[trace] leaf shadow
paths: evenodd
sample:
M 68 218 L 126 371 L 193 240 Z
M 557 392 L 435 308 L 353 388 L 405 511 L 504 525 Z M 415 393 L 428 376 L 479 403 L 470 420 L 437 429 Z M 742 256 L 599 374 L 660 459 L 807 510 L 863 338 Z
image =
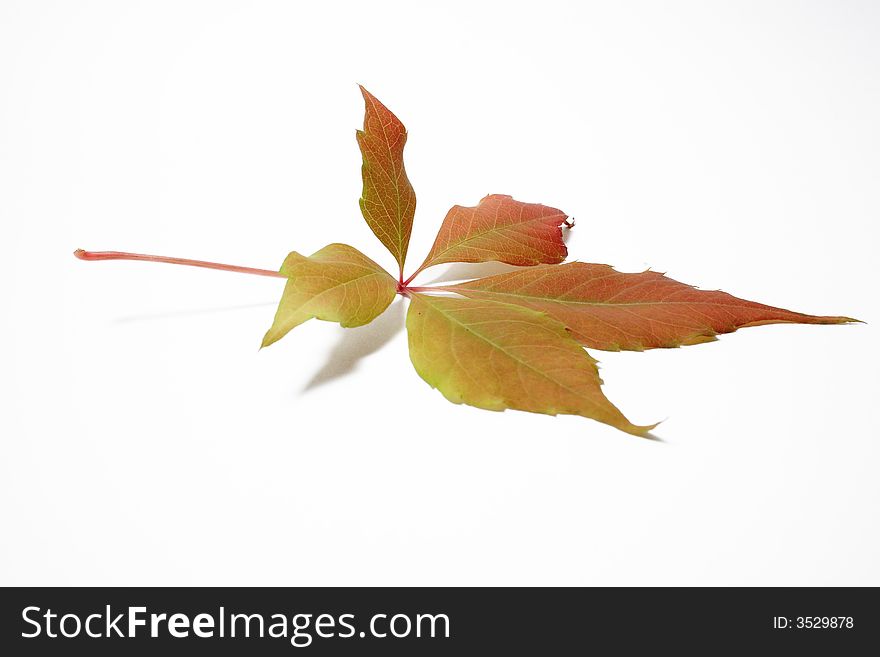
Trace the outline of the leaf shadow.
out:
M 266 302 L 243 304 L 237 305 L 192 309 L 158 312 L 119 317 L 112 321 L 117 324 L 137 322 L 147 320 L 156 320 L 182 318 L 211 314 L 254 309 L 277 305 L 277 302 L 271 301 Z
M 404 306 L 403 299 L 398 297 L 385 312 L 369 324 L 360 327 L 343 329 L 337 342 L 328 355 L 326 361 L 303 388 L 301 394 L 310 391 L 345 375 L 353 371 L 360 360 L 378 351 L 403 329 Z
M 450 266 L 440 274 L 424 284 L 428 285 L 470 279 L 479 278 L 516 271 L 522 268 L 498 262 L 484 262 L 482 263 L 455 263 Z

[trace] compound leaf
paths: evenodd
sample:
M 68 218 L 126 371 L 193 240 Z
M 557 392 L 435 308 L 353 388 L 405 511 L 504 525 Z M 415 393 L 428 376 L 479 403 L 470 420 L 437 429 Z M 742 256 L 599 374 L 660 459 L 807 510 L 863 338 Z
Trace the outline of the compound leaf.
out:
M 775 323 L 839 324 L 857 321 L 846 317 L 808 315 L 740 299 L 724 292 L 700 290 L 652 271 L 637 273 L 621 273 L 606 265 L 574 262 L 555 266 L 536 267 L 475 280 L 443 288 L 473 299 L 510 303 L 545 313 L 563 323 L 583 346 L 606 350 L 639 350 L 697 344 L 713 340 L 717 334 L 728 333 L 744 327 Z
M 414 293 L 411 298 L 407 321 L 410 357 L 419 375 L 451 401 L 494 411 L 512 409 L 552 415 L 571 414 L 594 419 L 635 435 L 646 435 L 654 426 L 638 426 L 631 423 L 603 394 L 596 363 L 570 335 L 560 322 L 541 313 L 512 304 L 462 298 L 431 296 Z
M 408 136 L 405 127 L 397 117 L 365 89 L 360 87 L 366 105 L 364 129 L 357 131 L 357 139 L 363 158 L 362 172 L 363 188 L 360 204 L 361 211 L 369 227 L 395 258 L 402 273 L 410 239 L 416 204 L 416 196 L 405 171 L 402 152 Z
M 523 266 L 561 263 L 568 254 L 562 238 L 562 225 L 570 226 L 567 215 L 558 209 L 538 204 L 519 202 L 509 196 L 496 194 L 484 197 L 475 207 L 453 206 L 447 214 L 429 254 L 418 271 L 440 263 L 459 262 L 472 263 L 494 261 Z
M 406 281 L 403 274 L 417 200 L 404 168 L 403 153 L 408 133 L 399 119 L 361 86 L 366 108 L 363 129 L 356 132 L 363 159 L 361 209 L 368 226 L 396 259 L 400 271 L 398 280 L 354 247 L 332 243 L 308 257 L 291 251 L 279 272 L 198 260 L 122 252 L 74 252 L 82 260 L 139 260 L 288 278 L 272 325 L 263 338 L 262 347 L 272 344 L 312 317 L 351 327 L 367 324 L 384 312 L 398 293 L 411 299 L 406 322 L 410 356 L 419 375 L 453 402 L 496 411 L 511 409 L 552 415 L 569 414 L 591 418 L 632 434 L 644 437 L 654 426 L 635 426 L 604 396 L 596 362 L 583 347 L 607 350 L 644 350 L 702 343 L 743 327 L 774 323 L 840 324 L 858 321 L 847 317 L 808 315 L 740 299 L 724 292 L 699 290 L 655 272 L 621 273 L 604 264 L 562 263 L 567 255 L 562 228 L 574 225 L 561 210 L 543 205 L 520 202 L 507 195 L 488 195 L 473 207 L 453 206 L 446 215 L 427 258 Z M 423 269 L 446 262 L 478 263 L 493 261 L 523 267 L 516 271 L 448 286 L 410 287 L 410 283 Z
M 288 279 L 272 325 L 263 339 L 262 346 L 266 347 L 280 339 L 295 327 L 312 318 L 340 323 L 344 327 L 355 327 L 369 323 L 383 312 L 395 297 L 397 284 L 393 277 L 373 261 L 353 247 L 339 243 L 326 246 L 309 257 L 293 252 L 288 255 L 280 270 Z

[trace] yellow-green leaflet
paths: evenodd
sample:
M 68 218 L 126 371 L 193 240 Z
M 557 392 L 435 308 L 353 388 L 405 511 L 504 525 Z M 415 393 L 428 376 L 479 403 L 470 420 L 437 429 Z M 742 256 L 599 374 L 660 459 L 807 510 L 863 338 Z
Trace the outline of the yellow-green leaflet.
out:
M 563 324 L 539 312 L 509 304 L 490 301 L 435 296 L 413 293 L 407 318 L 410 357 L 419 375 L 451 401 L 494 411 L 513 409 L 552 415 L 571 414 L 594 419 L 635 435 L 646 435 L 654 426 L 638 426 L 631 423 L 603 394 L 595 360 L 571 337 Z
M 312 318 L 340 323 L 344 327 L 355 327 L 369 323 L 383 312 L 395 297 L 397 284 L 393 277 L 372 260 L 353 247 L 339 243 L 326 246 L 309 257 L 293 252 L 288 255 L 280 270 L 288 279 L 272 325 L 263 338 L 262 346 L 266 347 L 286 335 L 291 329 Z

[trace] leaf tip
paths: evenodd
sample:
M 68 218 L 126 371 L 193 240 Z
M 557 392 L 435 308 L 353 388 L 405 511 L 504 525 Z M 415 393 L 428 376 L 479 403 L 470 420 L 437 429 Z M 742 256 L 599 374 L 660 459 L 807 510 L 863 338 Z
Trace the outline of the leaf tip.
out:
M 667 442 L 661 438 L 650 431 L 647 432 L 638 436 L 640 437 L 653 442 L 663 443 Z
M 358 82 L 358 87 L 363 97 L 366 102 L 376 102 L 377 98 L 362 85 Z
M 262 340 L 260 345 L 259 350 L 261 350 L 273 344 L 279 340 L 283 336 L 278 334 L 271 329 L 267 331 Z
M 630 425 L 630 427 L 623 430 L 638 437 L 639 437 L 658 442 L 663 442 L 661 438 L 652 433 L 655 428 L 661 424 L 664 420 L 648 425 Z

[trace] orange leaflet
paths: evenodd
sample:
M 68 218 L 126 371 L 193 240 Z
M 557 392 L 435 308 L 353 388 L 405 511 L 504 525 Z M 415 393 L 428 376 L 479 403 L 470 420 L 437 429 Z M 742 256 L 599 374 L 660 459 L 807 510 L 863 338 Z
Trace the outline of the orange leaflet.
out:
M 575 262 L 561 265 L 536 267 L 467 282 L 443 288 L 470 298 L 507 302 L 542 312 L 562 322 L 584 346 L 606 350 L 636 350 L 697 344 L 713 340 L 717 334 L 728 333 L 743 327 L 774 323 L 840 324 L 858 321 L 845 317 L 808 315 L 744 300 L 720 291 L 704 291 L 671 279 L 657 272 L 621 273 L 606 265 Z
M 361 211 L 368 225 L 376 236 L 394 256 L 399 266 L 401 277 L 410 238 L 416 205 L 416 197 L 405 170 L 403 160 L 403 151 L 407 136 L 405 127 L 398 118 L 364 88 L 360 87 L 366 107 L 363 131 L 357 131 L 357 139 L 363 158 L 362 172 L 363 188 L 360 204 Z
M 539 204 L 523 203 L 507 195 L 488 195 L 474 207 L 453 206 L 446 216 L 429 255 L 414 275 L 431 266 L 443 263 L 496 261 L 519 266 L 561 263 L 567 255 L 567 249 L 562 238 L 562 226 L 572 226 L 565 213 L 557 209 Z

